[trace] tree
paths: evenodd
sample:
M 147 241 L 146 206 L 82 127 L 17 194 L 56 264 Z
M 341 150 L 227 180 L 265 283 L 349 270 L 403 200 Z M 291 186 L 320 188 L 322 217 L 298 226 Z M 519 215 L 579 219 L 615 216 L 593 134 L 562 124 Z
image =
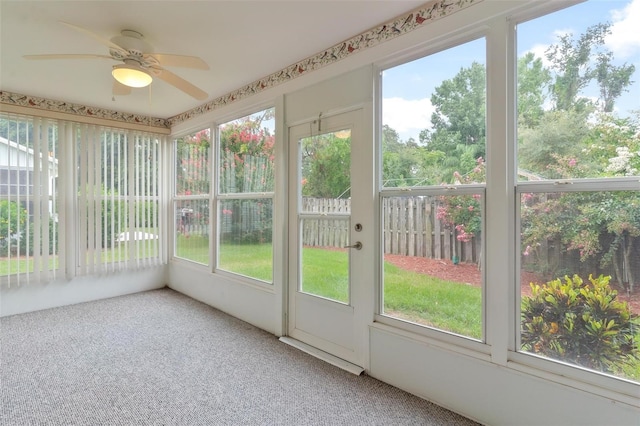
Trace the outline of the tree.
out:
M 551 80 L 551 74 L 549 70 L 543 66 L 541 58 L 536 58 L 532 52 L 528 52 L 523 56 L 519 58 L 517 67 L 518 121 L 519 125 L 528 127 L 532 127 L 538 125 L 544 113 L 544 105 L 546 98 L 545 93 Z
M 263 116 L 255 120 L 251 116 L 229 123 L 220 129 L 220 184 L 219 189 L 221 193 L 258 192 L 266 192 L 273 191 L 274 179 L 273 163 L 274 157 L 274 147 L 275 139 L 268 129 L 259 127 Z
M 546 179 L 570 179 L 637 175 L 640 168 L 640 128 L 637 120 L 616 118 L 611 112 L 615 101 L 631 82 L 634 66 L 615 66 L 612 54 L 603 48 L 604 38 L 609 31 L 609 24 L 600 24 L 589 28 L 575 41 L 568 33 L 546 51 L 552 69 L 545 69 L 541 59 L 529 53 L 518 59 L 518 147 L 519 169 L 534 177 Z M 633 191 L 605 192 L 562 192 L 523 194 L 521 225 L 523 254 L 530 256 L 540 255 L 538 263 L 546 273 L 586 273 L 611 267 L 618 283 L 628 282 L 631 289 L 636 279 L 632 264 L 640 238 L 640 194 Z M 480 83 L 484 78 L 484 67 L 474 63 L 471 68 L 463 69 L 452 79 L 444 82 L 435 90 L 431 100 L 437 111 L 432 116 L 433 129 L 421 131 L 420 140 L 425 143 L 427 152 L 445 154 L 438 166 L 449 183 L 483 182 L 473 178 L 476 157 L 475 134 L 484 137 L 484 88 Z M 442 196 L 438 217 L 456 231 L 457 238 L 465 241 L 476 235 L 480 228 L 480 214 L 476 201 L 470 196 Z M 601 100 L 593 102 L 582 96 L 583 89 L 594 81 L 599 84 Z M 550 248 L 567 261 L 561 265 L 546 264 Z M 555 107 L 550 111 L 545 108 L 547 87 Z M 602 105 L 603 113 L 594 114 L 596 105 Z M 560 271 L 559 266 L 577 269 Z
M 431 118 L 432 130 L 423 130 L 420 134 L 420 142 L 424 144 L 429 152 L 442 152 L 441 177 L 452 177 L 455 170 L 464 175 L 475 167 L 477 159 L 485 156 L 486 134 L 486 73 L 484 65 L 474 61 L 469 68 L 462 68 L 452 79 L 443 81 L 441 85 L 437 87 L 431 97 L 431 102 L 436 109 Z
M 6 256 L 13 248 L 12 246 L 14 241 L 18 241 L 25 236 L 28 224 L 28 215 L 27 210 L 21 207 L 19 203 L 6 200 L 0 200 L 0 254 Z
M 401 141 L 399 135 L 396 131 L 385 124 L 382 130 L 382 149 L 383 163 L 382 167 L 383 185 L 391 187 L 403 187 L 414 186 L 418 184 L 424 184 L 423 180 L 424 176 L 420 166 L 422 155 L 424 148 L 419 146 L 412 138 L 405 142 Z
M 544 120 L 540 121 L 538 125 L 533 127 L 519 127 L 518 138 L 518 148 L 519 168 L 524 169 L 545 178 L 566 178 L 570 176 L 561 176 L 555 166 L 563 158 L 576 158 L 582 156 L 581 151 L 584 146 L 583 142 L 589 132 L 586 113 L 582 111 L 550 111 L 544 114 Z
M 597 81 L 600 88 L 600 95 L 603 102 L 603 112 L 612 112 L 614 108 L 614 102 L 632 82 L 630 78 L 635 70 L 635 65 L 628 65 L 616 66 L 612 65 L 613 56 L 613 52 L 602 52 L 597 55 L 596 67 L 593 73 Z
M 574 41 L 571 33 L 560 36 L 558 43 L 551 45 L 544 54 L 551 63 L 551 68 L 555 73 L 555 79 L 551 87 L 551 93 L 555 104 L 555 108 L 559 110 L 583 109 L 588 102 L 586 98 L 578 99 L 578 95 L 583 88 L 587 86 L 592 78 L 592 71 L 589 63 L 593 48 L 603 44 L 606 35 L 610 32 L 609 25 L 601 23 L 590 27 Z
M 307 197 L 328 198 L 349 198 L 351 187 L 350 169 L 351 159 L 350 137 L 338 137 L 338 133 L 329 133 L 321 135 L 305 138 L 302 143 L 302 195 Z
M 602 107 L 605 112 L 613 111 L 615 99 L 619 97 L 632 82 L 630 78 L 635 70 L 635 66 L 624 64 L 620 66 L 613 66 L 613 53 L 603 48 L 605 37 L 611 32 L 609 23 L 600 23 L 589 27 L 575 41 L 571 33 L 560 36 L 558 43 L 551 45 L 545 53 L 551 64 L 551 68 L 555 73 L 555 78 L 551 88 L 551 94 L 555 104 L 555 108 L 559 110 L 576 110 L 581 111 L 587 109 L 591 103 L 588 99 L 579 97 L 580 91 L 586 87 L 594 78 L 598 82 L 603 103 Z M 596 57 L 594 68 L 591 62 L 594 56 Z
M 176 170 L 176 195 L 206 194 L 209 192 L 209 182 L 210 178 L 208 170 L 210 139 L 209 129 L 205 129 L 192 135 L 186 136 L 177 140 L 176 147 L 176 155 L 177 159 Z

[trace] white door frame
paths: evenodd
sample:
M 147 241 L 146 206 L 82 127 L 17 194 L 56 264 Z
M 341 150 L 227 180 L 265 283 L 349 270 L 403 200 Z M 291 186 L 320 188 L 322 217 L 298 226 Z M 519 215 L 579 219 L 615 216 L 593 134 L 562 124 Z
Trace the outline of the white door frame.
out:
M 315 122 L 311 121 L 288 127 L 289 171 L 289 227 L 289 285 L 287 309 L 287 335 L 312 347 L 366 369 L 368 365 L 369 325 L 373 322 L 376 285 L 375 233 L 374 158 L 373 132 L 370 125 L 372 116 L 370 104 L 324 117 Z M 350 249 L 350 304 L 344 304 L 299 292 L 299 217 L 298 210 L 300 202 L 298 195 L 299 191 L 298 142 L 301 138 L 346 128 L 351 128 L 351 184 L 352 190 L 350 232 L 351 245 L 359 240 L 362 244 L 362 250 Z M 363 227 L 359 232 L 355 230 L 356 222 Z

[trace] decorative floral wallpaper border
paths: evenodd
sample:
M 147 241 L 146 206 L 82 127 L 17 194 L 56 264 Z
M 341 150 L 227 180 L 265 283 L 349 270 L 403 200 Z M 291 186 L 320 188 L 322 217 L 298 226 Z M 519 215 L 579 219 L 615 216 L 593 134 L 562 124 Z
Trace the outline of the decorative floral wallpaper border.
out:
M 252 83 L 221 97 L 173 117 L 169 118 L 169 124 L 172 126 L 218 108 L 293 79 L 301 75 L 326 66 L 336 62 L 365 49 L 379 44 L 416 29 L 428 22 L 431 22 L 482 1 L 483 0 L 436 0 L 408 14 L 363 33 L 353 37 L 326 50 Z
M 0 103 L 12 105 L 45 110 L 76 115 L 144 125 L 162 128 L 171 128 L 168 119 L 150 117 L 92 107 L 60 101 L 56 101 L 38 97 L 25 95 L 4 91 L 0 91 Z
M 0 90 L 0 103 L 77 115 L 111 120 L 163 128 L 168 128 L 197 116 L 260 92 L 336 62 L 365 49 L 395 38 L 419 28 L 425 24 L 451 14 L 483 0 L 435 0 L 408 14 L 353 37 L 319 53 L 225 95 L 183 113 L 167 119 L 150 117 L 85 106 L 76 104 L 8 92 Z

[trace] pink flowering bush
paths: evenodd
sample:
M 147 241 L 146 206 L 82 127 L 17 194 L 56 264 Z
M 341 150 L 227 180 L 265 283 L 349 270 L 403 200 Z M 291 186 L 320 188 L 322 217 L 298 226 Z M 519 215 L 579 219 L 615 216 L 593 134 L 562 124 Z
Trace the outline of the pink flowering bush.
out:
M 457 240 L 463 242 L 468 242 L 480 234 L 482 227 L 481 207 L 482 198 L 480 194 L 468 194 L 463 195 L 447 195 L 439 197 L 436 217 L 452 230 L 455 230 Z M 456 172 L 454 174 L 456 184 L 465 184 L 484 183 L 486 174 L 484 158 L 481 157 L 476 160 L 476 167 L 468 174 L 463 176 Z

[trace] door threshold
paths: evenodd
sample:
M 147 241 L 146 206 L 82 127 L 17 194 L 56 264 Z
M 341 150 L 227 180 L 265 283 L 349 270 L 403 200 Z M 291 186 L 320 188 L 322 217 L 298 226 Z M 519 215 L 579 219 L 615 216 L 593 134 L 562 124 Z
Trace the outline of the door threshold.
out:
M 342 369 L 358 376 L 364 372 L 363 368 L 347 361 L 330 354 L 312 346 L 289 337 L 284 336 L 279 338 L 280 341 L 296 348 L 306 353 L 324 361 L 332 365 Z

